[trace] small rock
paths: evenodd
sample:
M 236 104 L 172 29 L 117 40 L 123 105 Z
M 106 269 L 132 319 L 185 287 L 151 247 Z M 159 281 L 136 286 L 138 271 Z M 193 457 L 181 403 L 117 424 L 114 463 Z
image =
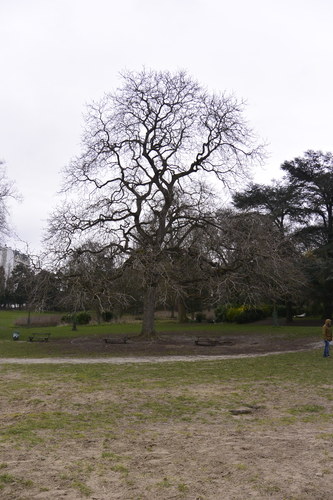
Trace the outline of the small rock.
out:
M 239 409 L 233 409 L 229 411 L 234 415 L 252 414 L 253 412 L 254 411 L 249 408 L 243 408 Z

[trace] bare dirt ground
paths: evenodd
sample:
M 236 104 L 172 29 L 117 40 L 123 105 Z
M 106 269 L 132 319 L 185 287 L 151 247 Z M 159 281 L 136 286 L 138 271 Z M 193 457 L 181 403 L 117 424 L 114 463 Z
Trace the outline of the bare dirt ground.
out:
M 184 392 L 178 387 L 168 389 L 167 395 L 162 388 L 139 389 L 140 401 L 148 402 L 180 397 L 199 398 L 202 402 L 202 409 L 196 414 L 175 420 L 140 422 L 135 406 L 138 394 L 130 390 L 125 394 L 113 389 L 111 383 L 96 391 L 77 391 L 74 384 L 56 384 L 51 390 L 43 380 L 23 398 L 11 396 L 9 391 L 0 395 L 1 412 L 0 427 L 24 415 L 67 411 L 74 414 L 79 408 L 94 406 L 97 412 L 106 405 L 128 403 L 128 414 L 122 415 L 116 428 L 104 427 L 64 438 L 61 428 L 53 431 L 39 429 L 44 441 L 39 444 L 14 446 L 8 441 L 0 441 L 0 499 L 5 500 L 78 500 L 84 498 L 95 500 L 240 500 L 250 499 L 265 500 L 332 500 L 333 465 L 332 386 L 323 388 L 315 393 L 291 384 L 287 386 L 257 382 L 249 387 L 239 384 L 224 386 L 219 384 L 188 386 Z M 197 346 L 182 339 L 172 340 L 168 337 L 158 343 L 141 342 L 139 347 L 135 341 L 122 345 L 103 344 L 100 339 L 75 339 L 75 347 L 83 356 L 94 348 L 100 349 L 101 359 L 105 363 L 105 354 L 118 355 L 118 360 L 137 361 L 137 355 L 149 361 L 184 356 L 189 360 L 220 357 L 251 356 L 313 348 L 313 340 L 268 339 L 264 343 L 262 337 L 222 339 L 226 342 L 213 347 Z M 14 369 L 2 373 L 2 382 L 10 384 L 17 376 Z M 326 418 L 318 419 L 316 414 L 306 413 L 306 408 L 320 407 Z M 295 418 L 290 411 L 296 408 L 304 408 L 304 419 Z M 80 363 L 89 361 L 82 356 Z M 230 402 L 234 397 L 235 404 L 231 407 Z M 52 362 L 65 362 L 59 359 Z
M 206 355 L 204 356 L 251 354 L 257 354 L 271 352 L 291 351 L 306 348 L 313 346 L 313 339 L 306 338 L 302 339 L 293 339 L 276 335 L 249 335 L 227 336 L 215 337 L 219 343 L 213 346 L 205 345 L 196 345 L 197 336 L 188 334 L 182 335 L 169 333 L 171 334 L 161 334 L 157 341 L 148 341 L 142 340 L 137 337 L 130 337 L 126 344 L 116 344 L 106 343 L 102 340 L 106 337 L 79 337 L 71 341 L 67 340 L 61 341 L 67 344 L 66 348 L 74 348 L 76 353 L 80 353 L 84 354 L 93 352 L 96 354 L 104 354 L 114 356 L 185 356 L 191 355 L 195 356 Z M 200 339 L 204 340 L 210 338 L 207 334 L 201 332 Z
M 212 337 L 218 341 L 217 345 L 196 345 L 197 336 L 188 334 L 182 335 L 170 333 L 171 334 L 161 334 L 158 340 L 152 341 L 143 340 L 137 337 L 129 337 L 127 343 L 105 343 L 106 336 L 98 336 L 78 337 L 72 340 L 67 339 L 52 341 L 61 344 L 66 353 L 85 356 L 94 353 L 95 356 L 138 357 L 145 356 L 149 357 L 192 356 L 222 356 L 262 354 L 300 350 L 313 348 L 314 340 L 310 338 L 287 338 L 278 334 L 270 335 L 246 335 Z M 200 337 L 205 344 L 205 339 L 211 338 L 203 333 Z
M 205 339 L 212 338 L 207 335 L 200 336 L 200 344 L 196 345 L 197 336 L 188 334 L 182 335 L 170 333 L 161 335 L 159 339 L 154 341 L 143 340 L 135 336 L 129 337 L 126 343 L 107 343 L 103 340 L 109 337 L 101 336 L 79 336 L 73 339 L 52 339 L 47 345 L 53 357 L 30 359 L 16 358 L 0 359 L 0 362 L 19 363 L 93 363 L 100 362 L 117 364 L 131 362 L 152 362 L 191 361 L 209 359 L 219 359 L 274 354 L 312 349 L 321 345 L 320 340 L 315 341 L 311 338 L 287 338 L 276 334 L 272 335 L 245 335 L 212 337 L 218 341 L 217 345 L 206 345 Z M 54 356 L 55 347 L 57 352 L 63 353 L 58 358 Z
M 101 363 L 120 364 L 138 362 L 142 363 L 157 362 L 188 361 L 222 359 L 255 356 L 259 356 L 312 349 L 321 346 L 321 342 L 310 338 L 296 339 L 262 336 L 253 336 L 243 335 L 236 338 L 218 337 L 219 343 L 215 346 L 194 344 L 197 337 L 165 335 L 156 341 L 146 341 L 135 338 L 129 339 L 127 343 L 113 344 L 104 342 L 104 337 L 78 337 L 73 340 L 51 340 L 50 347 L 56 345 L 64 352 L 65 356 L 32 359 L 26 358 L 0 358 L 0 362 L 15 363 L 69 363 L 73 364 L 90 363 Z M 75 353 L 75 357 L 71 356 Z

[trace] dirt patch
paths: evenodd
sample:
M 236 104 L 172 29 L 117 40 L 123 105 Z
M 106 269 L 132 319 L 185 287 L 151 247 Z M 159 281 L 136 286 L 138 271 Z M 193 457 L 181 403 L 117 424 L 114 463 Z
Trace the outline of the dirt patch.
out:
M 251 499 L 262 500 L 328 500 L 332 498 L 333 428 L 331 422 L 333 410 L 333 385 L 311 388 L 290 384 L 285 385 L 272 382 L 253 382 L 196 384 L 161 387 L 155 386 L 124 389 L 112 383 L 114 367 L 110 367 L 109 377 L 76 381 L 65 375 L 44 373 L 42 378 L 32 375 L 28 380 L 21 378 L 16 368 L 5 366 L 1 372 L 2 390 L 0 396 L 1 459 L 0 468 L 0 497 L 4 500 L 77 500 L 85 498 L 93 500 L 235 500 Z M 53 340 L 49 343 L 61 344 L 68 355 L 67 362 L 102 362 L 155 361 L 179 359 L 196 360 L 245 356 L 257 356 L 319 347 L 320 343 L 311 338 L 297 339 L 257 336 L 220 337 L 217 346 L 195 346 L 195 337 L 165 335 L 156 343 L 131 338 L 127 344 L 106 344 L 101 337 L 79 337 L 73 340 Z M 51 363 L 65 360 L 50 358 L 42 361 Z M 70 358 L 71 354 L 82 354 L 81 358 Z M 28 363 L 33 360 L 20 359 L 17 363 Z
M 25 398 L 14 397 L 5 391 L 0 397 L 2 405 L 0 424 L 4 432 L 11 425 L 12 433 L 1 440 L 0 495 L 2 500 L 78 500 L 84 498 L 95 500 L 220 500 L 240 500 L 251 498 L 258 500 L 331 500 L 332 468 L 332 428 L 327 419 L 332 411 L 332 401 L 326 397 L 331 388 L 326 388 L 326 394 L 317 394 L 295 385 L 278 386 L 258 382 L 252 385 L 250 392 L 240 384 L 187 386 L 185 391 L 178 387 L 168 387 L 167 392 L 160 388 L 139 389 L 122 392 L 112 385 L 94 390 L 87 385 L 81 388 L 58 381 L 55 386 L 45 375 L 42 385 L 32 385 Z M 180 400 L 187 397 L 188 405 L 194 399 L 202 404 L 184 412 L 183 416 L 158 418 L 148 412 L 140 418 L 143 407 L 164 402 Z M 34 429 L 34 439 L 30 434 L 16 446 L 15 436 L 28 431 L 32 415 L 35 423 L 40 413 L 49 418 L 43 426 Z M 111 410 L 122 405 L 127 409 L 113 423 Z M 95 416 L 93 412 L 109 415 L 98 429 L 94 423 Z M 241 407 L 249 409 L 248 413 L 234 415 L 230 410 Z M 2 380 L 11 383 L 13 373 L 2 374 Z M 296 417 L 290 411 L 298 408 L 304 413 Z M 75 416 L 78 425 L 69 424 L 68 417 Z M 320 414 L 311 413 L 312 408 L 320 408 Z M 250 405 L 254 399 L 260 399 L 260 404 Z M 26 426 L 21 425 L 22 416 L 26 421 Z M 91 428 L 86 425 L 91 417 Z
M 51 340 L 55 343 L 62 344 L 65 348 L 68 354 L 74 353 L 84 355 L 93 353 L 97 355 L 130 357 L 141 356 L 221 356 L 247 354 L 260 354 L 274 352 L 282 352 L 307 349 L 313 348 L 315 344 L 314 339 L 307 337 L 294 339 L 276 335 L 272 336 L 264 335 L 253 336 L 245 335 L 240 335 L 236 337 L 226 336 L 214 337 L 217 341 L 217 345 L 196 345 L 197 336 L 189 335 L 167 334 L 169 335 L 162 335 L 158 340 L 152 341 L 143 340 L 137 337 L 130 337 L 126 343 L 106 343 L 104 340 L 105 336 L 94 336 L 80 337 L 70 340 L 66 339 L 62 340 Z
M 16 363 L 27 364 L 48 363 L 52 364 L 57 363 L 106 363 L 121 364 L 131 362 L 148 362 L 189 361 L 216 359 L 222 359 L 265 355 L 307 350 L 322 347 L 322 342 L 315 337 L 293 338 L 282 335 L 245 335 L 213 337 L 217 342 L 215 346 L 205 343 L 205 339 L 212 338 L 201 334 L 200 339 L 204 341 L 196 345 L 198 337 L 190 334 L 180 335 L 176 333 L 162 334 L 158 340 L 148 341 L 135 336 L 129 337 L 126 343 L 115 343 L 105 342 L 105 338 L 115 338 L 97 335 L 81 336 L 70 339 L 52 339 L 48 342 L 38 343 L 45 349 L 36 357 L 0 358 L 0 363 Z

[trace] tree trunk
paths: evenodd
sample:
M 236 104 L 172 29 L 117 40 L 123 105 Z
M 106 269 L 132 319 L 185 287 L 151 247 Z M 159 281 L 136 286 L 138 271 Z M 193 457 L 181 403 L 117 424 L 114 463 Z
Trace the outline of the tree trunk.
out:
M 154 339 L 158 337 L 155 330 L 155 316 L 154 318 L 155 311 L 156 297 L 156 293 L 157 285 L 149 285 L 145 291 L 144 300 L 143 319 L 141 332 L 140 336 L 149 339 Z
M 273 326 L 279 326 L 278 318 L 278 314 L 277 310 L 276 303 L 274 303 L 273 306 L 272 321 L 273 319 Z
M 325 298 L 323 302 L 323 309 L 324 319 L 331 319 L 332 317 L 332 300 L 328 297 L 329 298 Z
M 77 320 L 76 311 L 73 315 L 72 322 L 72 331 L 77 331 Z
M 286 302 L 286 322 L 289 323 L 293 322 L 293 306 L 291 301 L 289 300 L 287 301 Z
M 186 313 L 186 310 L 184 302 L 182 299 L 179 299 L 178 302 L 178 322 L 183 323 L 187 322 L 188 320 Z

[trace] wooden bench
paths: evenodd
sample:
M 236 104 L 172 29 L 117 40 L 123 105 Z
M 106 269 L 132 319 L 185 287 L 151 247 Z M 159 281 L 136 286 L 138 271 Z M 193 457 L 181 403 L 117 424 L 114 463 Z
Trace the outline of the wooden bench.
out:
M 219 340 L 218 339 L 214 339 L 203 337 L 197 337 L 197 339 L 195 341 L 195 345 L 202 346 L 215 346 L 219 344 Z
M 123 337 L 112 337 L 104 338 L 105 343 L 116 344 L 126 344 L 129 338 L 130 337 L 125 336 Z
M 51 333 L 32 333 L 34 334 L 30 334 L 29 337 L 28 336 L 30 342 L 36 341 L 43 342 L 48 342 Z

